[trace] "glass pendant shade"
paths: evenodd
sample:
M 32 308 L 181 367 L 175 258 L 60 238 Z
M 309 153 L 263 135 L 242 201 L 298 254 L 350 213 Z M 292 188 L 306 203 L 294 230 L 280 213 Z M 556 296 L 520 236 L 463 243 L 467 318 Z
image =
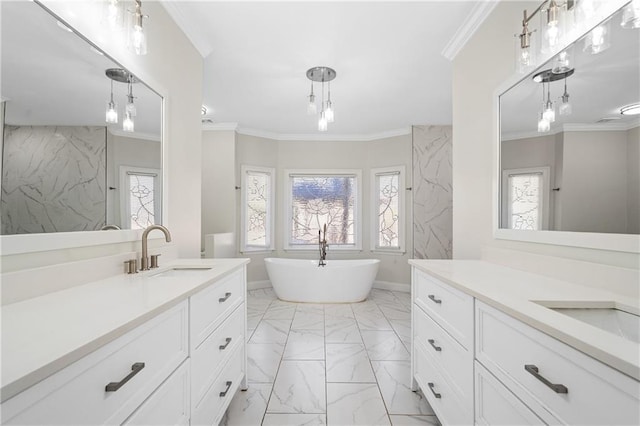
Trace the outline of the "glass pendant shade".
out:
M 138 55 L 147 55 L 147 39 L 145 30 L 143 27 L 143 20 L 145 17 L 142 13 L 141 9 L 142 5 L 140 0 L 135 0 L 135 5 L 134 9 L 130 14 L 129 32 L 128 33 L 127 43 L 129 50 Z
M 325 116 L 328 123 L 333 123 L 334 121 L 334 111 L 333 106 L 331 101 L 329 101 L 328 100 L 327 105 L 325 112 Z
M 307 107 L 307 114 L 310 115 L 315 115 L 317 112 L 317 107 L 315 101 L 315 97 L 312 93 L 308 98 L 309 98 L 309 101 Z
M 559 110 L 559 114 L 562 116 L 567 116 L 572 114 L 572 107 L 567 95 L 566 103 L 563 96 L 563 101 L 560 105 Z
M 325 113 L 325 111 L 322 111 L 318 122 L 318 130 L 321 131 L 327 131 L 328 126 L 327 125 L 327 119 Z
M 538 119 L 538 126 L 537 128 L 538 132 L 548 132 L 550 129 L 550 123 L 544 117 L 543 113 L 540 113 Z
M 118 118 L 117 105 L 115 102 L 111 101 L 110 100 L 107 104 L 105 119 L 106 123 L 111 124 L 115 124 L 118 122 Z
M 123 121 L 123 131 L 128 132 L 134 132 L 134 122 L 131 116 L 127 113 L 125 114 L 125 118 Z
M 135 104 L 132 102 L 134 101 L 129 101 L 126 106 L 124 111 L 132 117 L 135 117 L 137 114 L 137 110 Z
M 553 67 L 552 72 L 556 74 L 561 74 L 567 72 L 571 69 L 571 65 L 570 56 L 569 52 L 566 50 L 558 54 Z
M 124 27 L 124 10 L 123 1 L 115 0 L 107 0 L 104 4 L 103 18 L 103 22 L 113 31 L 121 31 Z
M 545 105 L 543 112 L 543 116 L 546 121 L 550 123 L 555 122 L 556 115 L 555 110 L 555 106 L 554 102 L 548 101 Z
M 589 33 L 585 39 L 584 51 L 592 54 L 596 54 L 600 53 L 604 51 L 610 47 L 610 34 L 609 21 L 596 27 Z
M 624 8 L 622 16 L 621 26 L 626 29 L 633 29 L 640 28 L 640 0 L 634 0 Z

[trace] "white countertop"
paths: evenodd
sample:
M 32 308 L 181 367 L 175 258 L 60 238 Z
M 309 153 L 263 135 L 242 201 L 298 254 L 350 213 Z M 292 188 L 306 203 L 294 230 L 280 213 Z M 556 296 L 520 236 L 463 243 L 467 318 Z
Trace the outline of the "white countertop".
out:
M 556 307 L 577 307 L 599 303 L 603 307 L 619 307 L 634 314 L 640 314 L 640 300 L 626 297 L 604 290 L 580 285 L 477 260 L 409 260 L 410 264 L 459 290 L 476 298 L 594 358 L 640 381 L 640 345 L 624 338 L 547 308 L 535 302 L 557 302 Z
M 250 259 L 178 259 L 158 269 L 131 275 L 121 275 L 3 306 L 1 310 L 2 327 L 1 370 L 2 386 L 0 392 L 4 401 L 115 339 L 185 299 L 236 269 L 248 263 Z M 210 270 L 178 277 L 152 277 L 162 271 L 178 266 L 211 266 Z

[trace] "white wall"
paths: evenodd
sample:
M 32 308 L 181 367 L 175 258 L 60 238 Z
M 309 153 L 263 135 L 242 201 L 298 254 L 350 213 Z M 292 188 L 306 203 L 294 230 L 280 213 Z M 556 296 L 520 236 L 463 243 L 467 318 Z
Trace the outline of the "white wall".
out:
M 112 37 L 100 23 L 101 2 L 88 2 L 43 0 L 43 4 L 53 11 L 124 66 L 164 96 L 163 155 L 163 168 L 165 172 L 165 222 L 171 230 L 174 243 L 181 257 L 198 257 L 200 250 L 201 216 L 201 161 L 202 139 L 200 111 L 202 100 L 202 58 L 187 38 L 169 16 L 159 2 L 143 2 L 143 12 L 149 16 L 148 35 L 149 53 L 145 56 L 139 57 L 127 51 L 121 40 Z M 134 250 L 139 250 L 139 241 L 129 243 L 111 244 L 86 248 L 76 248 L 20 255 L 2 256 L 2 271 L 7 271 L 94 257 Z
M 515 74 L 514 47 L 514 36 L 519 30 L 523 9 L 533 11 L 540 3 L 536 1 L 518 2 L 502 1 L 459 53 L 453 63 L 453 125 L 455 129 L 453 140 L 453 169 L 454 204 L 453 239 L 454 257 L 461 259 L 481 258 L 483 248 L 509 249 L 515 257 L 519 253 L 535 253 L 637 269 L 640 264 L 639 254 L 502 240 L 493 238 L 493 203 L 495 167 L 494 154 L 498 139 L 497 118 L 495 103 L 496 89 Z M 553 273 L 540 268 L 540 272 Z
M 640 233 L 640 127 L 636 127 L 627 131 L 627 197 L 627 224 L 629 233 Z

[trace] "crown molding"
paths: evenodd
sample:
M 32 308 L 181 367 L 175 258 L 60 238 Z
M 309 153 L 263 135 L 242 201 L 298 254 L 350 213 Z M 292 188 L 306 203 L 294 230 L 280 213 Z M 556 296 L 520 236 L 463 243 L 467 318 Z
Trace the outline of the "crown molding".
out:
M 201 36 L 202 32 L 199 25 L 192 20 L 186 18 L 179 5 L 179 1 L 160 0 L 159 2 L 173 20 L 193 45 L 203 58 L 205 58 L 211 53 L 213 49 L 208 41 Z
M 629 122 L 621 123 L 593 123 L 589 124 L 577 123 L 565 123 L 562 127 L 554 129 L 553 131 L 542 133 L 536 131 L 520 132 L 515 132 L 507 133 L 501 136 L 501 141 L 508 141 L 557 135 L 555 134 L 566 132 L 573 132 L 582 131 L 586 132 L 597 131 L 627 131 L 640 126 L 640 117 Z
M 126 132 L 121 130 L 108 128 L 109 133 L 115 136 L 128 138 L 133 139 L 147 140 L 151 141 L 160 142 L 162 138 L 158 135 L 146 133 L 136 132 Z
M 266 131 L 242 127 L 238 127 L 237 132 L 240 134 L 282 141 L 299 141 L 303 142 L 310 141 L 370 141 L 394 137 L 411 134 L 413 128 L 408 127 L 370 134 L 280 134 L 273 132 Z
M 470 13 L 444 48 L 441 53 L 444 57 L 450 61 L 453 61 L 459 52 L 465 45 L 498 4 L 499 0 L 483 0 L 477 2 Z
M 202 131 L 238 131 L 238 123 L 234 122 L 226 122 L 224 123 L 202 123 Z

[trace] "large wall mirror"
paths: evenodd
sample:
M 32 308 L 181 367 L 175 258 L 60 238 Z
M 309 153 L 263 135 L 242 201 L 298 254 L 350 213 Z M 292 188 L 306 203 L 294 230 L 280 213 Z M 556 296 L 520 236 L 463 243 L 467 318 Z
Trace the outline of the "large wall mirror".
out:
M 161 223 L 162 201 L 162 97 L 125 69 L 72 30 L 37 3 L 23 2 L 1 2 L 1 66 L 2 134 L 1 235 L 130 229 L 140 229 L 154 223 Z
M 640 234 L 640 116 L 620 113 L 623 108 L 640 103 L 640 29 L 622 27 L 623 10 L 620 10 L 499 96 L 500 137 L 499 146 L 499 203 L 497 217 L 500 229 L 523 231 L 559 231 L 607 234 Z

